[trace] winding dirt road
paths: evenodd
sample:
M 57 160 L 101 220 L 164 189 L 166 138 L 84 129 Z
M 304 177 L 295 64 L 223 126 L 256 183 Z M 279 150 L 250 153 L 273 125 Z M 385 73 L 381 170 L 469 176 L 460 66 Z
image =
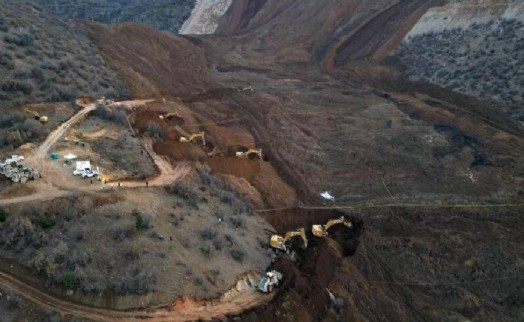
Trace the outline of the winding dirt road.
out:
M 227 315 L 235 315 L 270 301 L 275 294 L 264 294 L 252 289 L 247 289 L 225 299 L 211 301 L 183 300 L 172 303 L 149 308 L 122 311 L 93 307 L 73 302 L 47 293 L 45 289 L 32 286 L 0 270 L 0 287 L 16 293 L 41 307 L 55 311 L 63 315 L 87 319 L 95 321 L 132 321 L 136 319 L 157 322 L 166 321 L 184 321 L 224 319 Z M 149 186 L 164 186 L 182 179 L 192 171 L 193 167 L 189 162 L 179 163 L 174 169 L 169 161 L 155 153 L 152 146 L 152 141 L 146 138 L 142 140 L 144 148 L 153 160 L 159 171 L 159 175 L 149 180 Z M 95 104 L 87 104 L 76 114 L 48 135 L 46 139 L 26 161 L 35 166 L 42 165 L 46 160 L 50 150 L 66 132 L 68 128 L 76 123 L 96 108 Z M 30 195 L 0 200 L 0 204 L 7 204 L 48 200 L 68 195 L 72 191 L 46 180 L 40 180 L 35 187 L 37 191 Z M 124 188 L 145 187 L 145 181 L 127 181 Z M 81 191 L 97 191 L 96 186 L 89 185 L 77 188 Z M 132 103 L 143 103 L 148 101 L 133 101 Z
M 65 316 L 70 316 L 98 321 L 105 321 L 109 322 L 142 320 L 154 322 L 170 322 L 204 320 L 208 320 L 224 318 L 228 315 L 233 315 L 241 313 L 249 309 L 267 302 L 271 300 L 275 293 L 269 294 L 264 294 L 251 289 L 244 292 L 240 292 L 233 298 L 223 301 L 219 300 L 215 301 L 198 301 L 186 300 L 151 308 L 123 311 L 114 310 L 91 307 L 86 305 L 79 304 L 52 296 L 5 273 L 0 272 L 0 286 L 7 290 L 15 292 L 32 302 L 44 308 L 55 311 Z
M 174 169 L 169 161 L 159 155 L 153 150 L 151 140 L 147 138 L 142 140 L 145 149 L 152 159 L 159 171 L 158 175 L 149 180 L 149 186 L 164 186 L 183 179 L 192 171 L 193 167 L 189 162 L 181 162 Z M 78 122 L 90 112 L 96 108 L 95 103 L 80 105 L 84 107 L 77 113 L 50 133 L 42 144 L 36 149 L 35 153 L 31 155 L 26 159 L 26 163 L 36 168 L 42 168 L 46 162 L 51 149 L 64 135 L 69 128 Z M 45 180 L 41 180 L 35 184 L 36 191 L 29 195 L 9 198 L 0 200 L 0 204 L 11 204 L 35 201 L 41 201 L 50 200 L 68 195 L 73 191 L 61 186 L 55 182 Z M 145 180 L 134 180 L 132 181 L 126 181 L 124 187 L 127 188 L 146 187 Z M 74 191 L 94 192 L 99 189 L 97 185 L 76 186 Z M 131 101 L 118 102 L 124 106 L 128 106 L 144 104 L 154 100 L 135 100 Z

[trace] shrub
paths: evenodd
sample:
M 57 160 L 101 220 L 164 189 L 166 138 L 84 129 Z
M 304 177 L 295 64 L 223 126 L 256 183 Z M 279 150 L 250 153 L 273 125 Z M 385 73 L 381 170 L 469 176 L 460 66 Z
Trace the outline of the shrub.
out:
M 151 216 L 142 214 L 135 210 L 133 214 L 135 218 L 135 227 L 137 231 L 145 230 L 149 228 L 150 217 Z
M 5 222 L 7 218 L 7 214 L 8 215 L 6 211 L 2 208 L 0 206 L 0 222 Z
M 205 240 L 211 240 L 216 238 L 217 236 L 217 231 L 210 227 L 207 228 L 200 231 L 200 236 Z
M 239 249 L 232 249 L 230 252 L 231 255 L 234 260 L 238 262 L 242 262 L 244 258 L 245 255 L 243 251 Z
M 42 228 L 46 229 L 49 228 L 53 227 L 56 223 L 53 217 L 49 216 L 45 216 L 41 218 L 40 218 L 39 222 Z
M 63 287 L 68 290 L 69 290 L 73 289 L 74 285 L 74 276 L 72 272 L 65 272 L 63 276 L 63 281 L 62 279 Z
M 153 137 L 157 139 L 161 139 L 163 136 L 163 131 L 161 127 L 155 122 L 151 121 L 148 121 L 146 124 L 145 129 L 146 127 L 146 132 Z

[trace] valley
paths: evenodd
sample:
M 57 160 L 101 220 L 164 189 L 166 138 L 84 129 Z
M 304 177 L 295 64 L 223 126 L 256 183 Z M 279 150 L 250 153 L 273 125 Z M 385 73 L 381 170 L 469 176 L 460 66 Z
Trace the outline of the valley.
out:
M 8 154 L 27 154 L 27 162 L 48 175 L 18 191 L 0 189 L 0 204 L 9 214 L 3 225 L 12 229 L 23 220 L 32 244 L 21 244 L 6 234 L 0 237 L 0 257 L 17 265 L 15 270 L 1 265 L 0 286 L 23 297 L 18 306 L 42 307 L 64 319 L 113 321 L 133 318 L 154 321 L 213 320 L 268 321 L 359 321 L 513 321 L 522 319 L 522 285 L 524 249 L 520 244 L 524 189 L 524 130 L 520 118 L 520 83 L 523 70 L 518 43 L 522 33 L 518 2 L 501 5 L 491 1 L 345 1 L 232 0 L 209 20 L 201 16 L 189 18 L 182 36 L 133 23 L 110 24 L 84 20 L 85 32 L 107 67 L 121 78 L 134 101 L 121 97 L 97 112 L 97 92 L 92 92 L 42 141 L 15 147 Z M 100 183 L 71 177 L 70 170 L 49 159 L 49 153 L 56 150 L 62 155 L 69 151 L 97 162 L 106 170 Z M 295 258 L 276 253 L 268 244 L 272 234 L 282 235 L 302 227 L 307 231 L 308 248 L 294 247 Z M 89 254 L 90 261 L 72 264 L 54 249 L 60 241 L 76 254 L 77 220 L 97 233 L 77 241 Z M 253 284 L 269 268 L 283 273 L 282 283 L 270 294 L 259 293 Z M 353 227 L 332 226 L 328 238 L 313 237 L 310 227 L 344 215 Z M 36 266 L 34 256 L 46 256 L 54 260 L 52 267 Z M 56 225 L 46 229 L 39 226 L 44 213 L 54 218 Z M 261 157 L 238 157 L 238 152 L 261 148 Z M 151 226 L 144 230 L 135 226 L 139 214 L 147 217 Z M 74 273 L 75 286 L 64 287 L 63 275 Z M 82 147 L 63 141 L 66 136 L 85 142 Z M 499 39 L 484 48 L 476 39 Z M 92 292 L 88 286 L 96 281 L 100 291 Z M 21 311 L 13 307 L 13 322 Z M 321 192 L 330 192 L 331 200 L 322 197 Z M 489 92 L 499 83 L 500 93 Z M 121 110 L 127 122 L 117 120 Z M 29 245 L 19 257 L 15 251 Z M 51 285 L 50 293 L 42 285 Z

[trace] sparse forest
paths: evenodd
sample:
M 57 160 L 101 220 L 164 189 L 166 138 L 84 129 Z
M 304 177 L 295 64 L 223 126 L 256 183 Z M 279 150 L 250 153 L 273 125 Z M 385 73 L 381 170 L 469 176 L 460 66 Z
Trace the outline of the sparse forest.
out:
M 428 33 L 408 38 L 399 48 L 395 54 L 405 68 L 405 73 L 410 80 L 417 81 L 425 81 L 445 87 L 461 93 L 475 96 L 493 102 L 502 109 L 508 116 L 520 121 L 524 121 L 524 112 L 521 108 L 524 97 L 524 34 L 524 23 L 516 20 L 502 20 L 481 24 L 475 23 L 466 29 L 457 29 L 446 30 L 440 33 Z
M 68 101 L 79 95 L 95 95 L 117 97 L 128 97 L 129 93 L 124 83 L 117 74 L 108 68 L 95 45 L 88 40 L 83 26 L 79 23 L 60 21 L 49 17 L 38 8 L 28 4 L 10 0 L 2 2 L 2 12 L 0 12 L 0 72 L 2 76 L 0 80 L 0 100 L 2 104 L 0 108 L 8 108 L 31 102 L 45 102 Z
M 157 29 L 177 32 L 185 20 L 188 19 L 195 4 L 195 0 L 93 0 L 89 1 L 79 0 L 57 0 L 53 1 L 45 0 L 32 0 L 39 4 L 42 8 L 55 15 L 70 18 L 76 18 L 90 20 L 94 20 L 106 23 L 134 22 L 148 25 Z

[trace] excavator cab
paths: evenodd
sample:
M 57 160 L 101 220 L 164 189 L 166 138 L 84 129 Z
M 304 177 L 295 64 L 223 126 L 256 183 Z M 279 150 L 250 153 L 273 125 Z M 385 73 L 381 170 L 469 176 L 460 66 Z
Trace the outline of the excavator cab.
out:
M 272 235 L 270 241 L 270 246 L 273 248 L 281 250 L 286 252 L 290 251 L 290 246 L 288 243 L 292 238 L 300 236 L 302 238 L 303 242 L 303 249 L 307 248 L 308 241 L 305 233 L 305 229 L 304 228 L 300 228 L 295 231 L 291 231 L 286 233 L 284 237 L 277 235 Z
M 329 220 L 325 225 L 313 225 L 312 228 L 312 232 L 314 236 L 319 237 L 326 237 L 329 235 L 328 230 L 333 226 L 338 224 L 342 224 L 347 227 L 351 229 L 352 227 L 352 223 L 346 220 L 344 216 L 341 216 L 340 218 L 334 219 Z

